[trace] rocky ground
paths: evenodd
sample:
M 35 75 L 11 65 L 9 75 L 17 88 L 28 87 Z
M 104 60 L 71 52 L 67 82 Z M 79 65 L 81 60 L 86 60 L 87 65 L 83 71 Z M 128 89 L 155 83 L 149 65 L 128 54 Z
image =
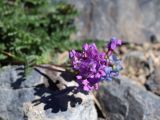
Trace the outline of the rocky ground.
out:
M 89 94 L 78 92 L 74 89 L 77 84 L 73 81 L 73 77 L 70 73 L 64 72 L 59 72 L 47 70 L 40 68 L 35 69 L 29 74 L 25 78 L 23 68 L 23 66 L 6 66 L 0 69 L 0 120 L 68 120 L 134 120 L 160 120 L 160 81 L 159 77 L 160 61 L 160 43 L 133 44 L 125 43 L 119 50 L 123 63 L 124 68 L 119 78 L 115 79 L 111 82 L 102 82 L 99 91 Z
M 97 98 L 99 101 L 106 116 L 105 119 L 110 120 L 160 120 L 160 114 L 159 116 L 160 108 L 160 75 L 160 44 L 158 43 L 147 43 L 141 44 L 129 43 L 125 43 L 119 50 L 119 54 L 121 54 L 121 56 L 123 63 L 124 68 L 121 73 L 121 77 L 118 79 L 113 80 L 113 82 L 108 82 L 110 83 L 103 82 L 100 89 L 97 93 Z
M 120 49 L 121 55 L 122 60 L 124 65 L 124 69 L 121 74 L 128 77 L 129 78 L 136 81 L 143 86 L 145 86 L 147 90 L 149 90 L 155 93 L 155 94 L 160 95 L 160 78 L 159 74 L 160 66 L 160 43 L 152 43 L 136 44 L 130 43 L 130 44 L 122 46 Z

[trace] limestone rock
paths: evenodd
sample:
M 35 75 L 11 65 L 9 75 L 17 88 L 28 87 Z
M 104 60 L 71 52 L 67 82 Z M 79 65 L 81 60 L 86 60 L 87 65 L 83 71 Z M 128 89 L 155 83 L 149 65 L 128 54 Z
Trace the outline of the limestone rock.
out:
M 146 58 L 144 52 L 138 51 L 133 51 L 131 52 L 127 52 L 129 53 L 125 54 L 123 59 L 124 67 L 125 68 L 122 72 L 134 80 L 135 80 L 142 85 L 144 85 L 144 84 L 146 81 L 146 77 L 150 72 L 152 69 L 152 64 L 149 63 Z M 135 77 L 137 78 L 134 78 Z
M 159 120 L 160 118 L 160 113 L 159 115 L 160 109 L 160 98 L 154 94 L 150 92 L 149 92 L 143 87 L 137 86 L 137 85 L 134 81 L 121 77 L 123 78 L 115 79 L 109 83 L 106 82 L 102 84 L 98 93 L 97 96 L 102 106 L 104 111 L 105 111 L 107 116 L 109 116 L 110 119 L 108 120 Z
M 147 88 L 149 90 L 158 95 L 160 95 L 160 66 L 157 66 L 155 70 L 154 69 L 153 73 L 151 73 L 148 77 L 147 81 L 146 81 L 145 85 Z
M 127 41 L 135 42 L 139 43 L 143 43 L 147 41 L 160 41 L 160 34 L 159 30 L 160 26 L 160 1 L 158 0 L 105 0 L 68 0 L 69 3 L 74 4 L 79 11 L 80 15 L 77 19 L 76 18 L 75 24 L 77 27 L 78 31 L 76 36 L 80 39 L 88 38 L 108 40 L 111 36 L 115 36 L 119 38 L 123 39 Z M 67 0 L 62 0 L 65 1 Z
M 97 113 L 94 104 L 93 100 L 92 95 L 87 95 L 76 90 L 75 86 L 71 86 L 71 84 L 67 85 L 67 82 L 63 82 L 65 83 L 65 88 L 61 89 L 59 87 L 60 81 L 56 81 L 59 80 L 64 80 L 66 79 L 61 76 L 61 73 L 57 74 L 56 72 L 53 72 L 53 75 L 49 77 L 46 71 L 44 72 L 43 70 L 40 72 L 34 70 L 28 75 L 24 77 L 24 72 L 22 68 L 24 68 L 21 66 L 5 66 L 7 67 L 3 67 L 0 71 L 0 120 L 86 120 L 90 119 L 93 120 L 97 120 Z M 67 74 L 68 78 L 69 80 L 69 74 Z M 48 82 L 48 85 L 46 85 L 46 82 Z M 60 76 L 55 76 L 58 75 Z

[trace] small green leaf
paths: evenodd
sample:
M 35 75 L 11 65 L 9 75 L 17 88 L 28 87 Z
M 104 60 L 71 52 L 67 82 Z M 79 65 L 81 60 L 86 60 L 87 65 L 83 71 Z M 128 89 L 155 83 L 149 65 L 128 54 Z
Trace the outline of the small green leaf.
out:
M 8 57 L 2 54 L 0 54 L 0 60 L 3 60 L 7 58 Z

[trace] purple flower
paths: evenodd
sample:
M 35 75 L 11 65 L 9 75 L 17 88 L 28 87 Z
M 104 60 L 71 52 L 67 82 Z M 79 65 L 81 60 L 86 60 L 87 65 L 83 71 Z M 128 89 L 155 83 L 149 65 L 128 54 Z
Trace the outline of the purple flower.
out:
M 110 41 L 107 46 L 108 50 L 108 55 L 111 55 L 113 51 L 115 51 L 116 48 L 122 44 L 122 41 L 121 40 L 116 38 L 117 37 L 112 37 Z
M 104 71 L 106 65 L 106 61 L 105 56 L 107 55 L 103 52 L 99 52 L 95 44 L 94 43 L 92 44 L 84 44 L 82 48 L 83 48 L 81 52 L 79 52 L 75 50 L 70 51 L 69 56 L 70 60 L 74 70 L 76 70 L 78 73 L 76 77 L 77 79 L 78 84 L 79 82 L 79 87 L 80 87 L 86 91 L 96 89 L 98 88 L 98 85 L 97 85 L 100 80 L 102 76 L 105 76 L 105 72 Z
M 107 75 L 102 78 L 103 80 L 107 80 L 111 81 L 113 76 L 111 75 L 113 75 L 112 72 L 113 71 L 112 67 L 106 67 L 105 70 L 106 74 Z
M 109 60 L 112 65 L 114 69 L 114 71 L 120 72 L 118 71 L 122 70 L 122 63 L 120 59 L 117 59 L 119 58 L 115 55 L 111 55 L 109 58 Z
M 99 86 L 97 82 L 94 86 L 91 86 L 88 80 L 86 78 L 85 81 L 84 79 L 82 83 L 83 85 L 83 90 L 88 91 L 90 91 L 96 89 L 97 90 Z
M 122 70 L 121 60 L 116 57 L 118 56 L 112 55 L 111 55 L 108 60 L 109 60 L 109 66 L 106 66 L 105 71 L 106 75 L 101 78 L 101 80 L 107 80 L 111 81 L 114 77 L 118 77 L 119 75 L 119 71 Z
M 116 58 L 118 57 L 112 54 L 112 52 L 122 43 L 121 40 L 114 38 L 112 38 L 108 45 L 108 51 L 107 55 L 105 52 L 100 52 L 96 46 L 95 43 L 91 44 L 87 44 L 87 43 L 82 46 L 82 51 L 71 50 L 69 53 L 69 57 L 74 70 L 75 70 L 77 74 L 76 75 L 78 85 L 79 83 L 79 88 L 84 90 L 85 91 L 90 91 L 96 89 L 98 89 L 99 85 L 99 82 L 102 80 L 112 80 L 113 77 L 117 77 L 119 74 L 119 72 L 122 68 L 120 59 Z

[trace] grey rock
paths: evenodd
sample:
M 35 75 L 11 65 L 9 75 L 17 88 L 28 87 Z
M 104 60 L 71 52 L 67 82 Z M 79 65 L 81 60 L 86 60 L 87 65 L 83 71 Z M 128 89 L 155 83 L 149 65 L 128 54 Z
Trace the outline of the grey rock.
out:
M 143 73 L 134 73 L 136 74 L 140 74 L 138 75 L 143 74 L 145 76 L 146 76 L 153 72 L 153 66 L 154 68 L 153 64 L 153 60 L 150 58 L 146 58 L 145 53 L 140 51 L 130 51 L 132 52 L 128 52 L 125 56 L 124 54 L 124 58 L 123 60 L 125 64 L 126 69 L 127 68 L 131 67 L 134 71 L 132 72 L 139 72 L 141 69 Z
M 107 120 L 103 118 L 102 118 L 98 118 L 98 120 Z
M 118 79 L 115 79 L 111 82 L 104 82 L 101 86 L 99 91 L 98 92 L 97 97 L 99 100 L 102 106 L 102 107 L 106 114 L 109 118 L 109 120 L 160 120 L 160 113 L 159 115 L 160 109 L 160 98 L 154 94 L 150 92 L 149 92 L 143 87 L 139 86 L 133 81 L 122 77 Z
M 34 106 L 30 104 L 25 104 L 25 109 L 28 109 L 25 112 L 25 113 L 27 116 L 29 120 L 31 119 L 32 120 L 42 119 L 43 120 L 89 120 L 87 119 L 97 120 L 97 114 L 93 104 L 94 104 L 92 100 L 90 100 L 92 99 L 88 100 L 79 105 L 80 104 L 76 104 L 74 109 L 74 106 L 73 108 L 71 107 L 66 110 L 68 111 L 63 111 L 63 108 L 60 108 L 60 111 L 56 112 L 58 113 L 53 113 L 52 110 L 55 111 L 51 108 L 44 111 L 44 108 L 46 108 L 45 102 L 44 104 L 40 104 L 36 106 Z M 51 101 L 54 103 L 50 103 L 51 107 L 52 106 L 57 106 L 55 105 L 51 105 L 51 104 L 55 104 L 54 101 Z M 63 100 L 58 99 L 61 101 Z M 64 97 L 60 98 L 63 99 L 63 98 Z
M 33 70 L 29 73 L 28 74 L 26 78 L 24 71 L 24 66 L 7 66 L 0 69 L 0 87 L 3 88 L 14 88 L 12 89 L 27 88 L 32 87 L 37 85 L 43 83 L 43 76 L 38 73 L 34 70 Z
M 145 84 L 146 88 L 154 93 L 158 95 L 160 95 L 160 66 L 157 66 L 153 72 L 149 75 L 147 80 Z
M 23 103 L 25 103 L 26 102 L 34 99 L 34 92 L 32 88 L 29 88 L 25 89 L 27 88 L 16 90 L 8 89 L 2 88 L 4 89 L 0 89 L 0 107 L 1 105 L 0 110 L 0 117 L 4 119 L 5 120 L 22 120 L 26 119 L 24 117 L 23 107 Z
M 56 75 L 60 75 L 62 73 L 57 74 L 53 73 L 55 75 L 52 80 L 51 79 L 53 78 L 44 78 L 48 76 L 47 75 L 46 71 L 41 71 L 42 73 L 38 73 L 38 71 L 31 71 L 31 73 L 24 77 L 23 75 L 24 73 L 22 68 L 24 68 L 21 66 L 5 66 L 7 67 L 3 67 L 0 71 L 0 120 L 55 120 L 86 120 L 90 119 L 93 120 L 97 120 L 97 113 L 94 104 L 93 100 L 92 95 L 86 95 L 75 90 L 75 86 L 73 86 L 65 84 L 66 87 L 62 89 L 59 89 L 57 85 L 59 82 L 56 80 L 61 76 L 56 76 Z M 66 79 L 62 77 L 61 78 L 62 80 Z M 45 82 L 46 82 L 48 81 L 47 85 L 47 87 Z M 42 75 L 43 72 L 46 76 Z M 55 83 L 53 82 L 56 81 Z
M 144 53 L 139 51 L 131 51 L 133 52 L 128 52 L 124 57 L 124 63 L 133 67 L 139 68 L 138 69 L 143 67 L 142 64 L 145 60 L 146 61 Z
M 11 87 L 11 83 L 13 83 L 17 78 L 18 80 L 18 77 L 16 71 L 10 66 L 6 67 L 5 67 L 1 69 L 0 70 L 0 79 L 1 83 L 0 81 L 0 87 L 3 88 L 10 88 Z
M 156 41 L 160 41 L 160 34 L 159 30 L 160 26 L 160 1 L 158 0 L 67 0 L 70 3 L 76 6 L 77 9 L 79 10 L 80 16 L 76 18 L 75 24 L 77 27 L 78 31 L 76 35 L 76 38 L 82 39 L 86 38 L 101 39 L 107 40 L 112 36 L 116 36 L 127 41 L 130 41 L 140 43 L 146 42 L 151 40 L 152 42 Z

